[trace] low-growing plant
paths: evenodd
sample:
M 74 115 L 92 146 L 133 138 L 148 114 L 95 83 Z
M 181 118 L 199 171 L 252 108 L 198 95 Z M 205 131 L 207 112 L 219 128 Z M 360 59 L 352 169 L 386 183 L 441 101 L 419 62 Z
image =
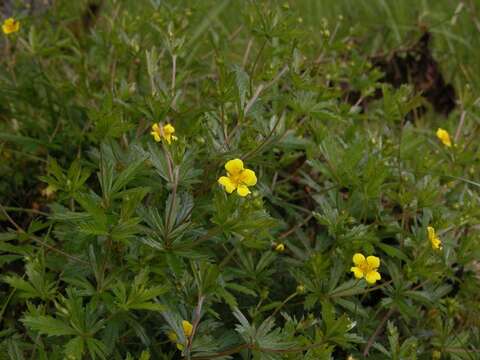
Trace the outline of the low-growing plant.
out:
M 269 1 L 109 1 L 94 7 L 83 2 L 57 2 L 38 15 L 21 8 L 4 22 L 0 79 L 0 170 L 0 226 L 1 304 L 0 359 L 365 359 L 474 359 L 479 357 L 480 206 L 478 101 L 467 87 L 458 89 L 457 107 L 447 118 L 437 114 L 414 85 L 391 86 L 358 43 L 364 41 L 342 16 L 305 25 L 301 3 Z

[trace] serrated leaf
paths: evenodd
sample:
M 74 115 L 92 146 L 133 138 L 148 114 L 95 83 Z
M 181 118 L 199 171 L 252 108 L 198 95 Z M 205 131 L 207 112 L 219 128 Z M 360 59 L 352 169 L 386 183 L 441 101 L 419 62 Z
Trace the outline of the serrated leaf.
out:
M 77 335 L 76 331 L 62 320 L 56 319 L 50 316 L 43 315 L 41 316 L 26 316 L 21 320 L 25 325 L 33 330 L 45 335 L 52 336 Z

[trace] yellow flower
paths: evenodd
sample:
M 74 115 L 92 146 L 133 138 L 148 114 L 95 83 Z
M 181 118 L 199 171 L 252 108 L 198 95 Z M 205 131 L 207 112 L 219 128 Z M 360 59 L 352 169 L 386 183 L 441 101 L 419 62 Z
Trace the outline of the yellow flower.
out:
M 15 18 L 8 18 L 3 22 L 2 29 L 4 33 L 5 34 L 10 34 L 19 31 L 20 26 L 20 22 L 19 21 L 14 19 Z
M 276 251 L 280 253 L 284 252 L 285 249 L 285 245 L 283 243 L 279 243 L 281 244 L 276 245 L 275 250 Z
M 184 333 L 186 337 L 190 337 L 192 333 L 193 327 L 193 326 L 189 321 L 185 320 L 182 321 L 182 326 Z
M 445 130 L 439 127 L 436 133 L 437 138 L 446 146 L 451 148 L 452 144 L 449 133 Z
M 373 256 L 368 256 L 366 259 L 364 255 L 357 253 L 353 256 L 353 263 L 357 266 L 351 267 L 351 271 L 355 274 L 353 275 L 358 279 L 365 278 L 369 284 L 374 284 L 376 281 L 381 279 L 381 275 L 377 270 L 380 265 L 380 258 Z
M 234 159 L 229 161 L 225 164 L 225 168 L 227 172 L 227 176 L 223 176 L 218 179 L 219 184 L 223 186 L 228 193 L 231 193 L 235 190 L 237 190 L 237 194 L 244 197 L 251 193 L 247 186 L 253 186 L 257 183 L 257 179 L 254 171 L 249 169 L 245 169 L 242 160 L 238 159 Z
M 434 228 L 430 226 L 427 227 L 428 239 L 430 240 L 432 248 L 436 250 L 441 250 L 442 248 L 442 243 L 439 237 L 438 237 Z
M 172 141 L 176 141 L 178 138 L 172 134 L 175 132 L 175 128 L 170 124 L 168 123 L 162 127 L 161 124 L 154 123 L 156 124 L 153 124 L 151 133 L 150 133 L 154 138 L 156 142 L 160 142 L 163 138 L 167 143 L 167 144 L 171 144 Z

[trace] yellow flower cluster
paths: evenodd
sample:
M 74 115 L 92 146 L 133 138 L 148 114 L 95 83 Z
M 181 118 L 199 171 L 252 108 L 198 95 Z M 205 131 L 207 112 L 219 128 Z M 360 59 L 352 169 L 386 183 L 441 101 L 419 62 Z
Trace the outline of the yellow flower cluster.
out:
M 241 159 L 237 159 L 230 160 L 225 164 L 226 176 L 222 176 L 218 179 L 218 183 L 229 193 L 236 191 L 239 196 L 244 197 L 252 192 L 248 188 L 257 184 L 257 178 L 255 172 L 252 170 L 244 167 L 244 163 Z M 353 261 L 354 265 L 351 269 L 357 279 L 365 278 L 368 284 L 373 284 L 382 278 L 378 270 L 380 263 L 380 258 L 373 256 L 366 257 L 360 253 L 356 253 L 353 257 Z M 157 142 L 164 141 L 168 144 L 178 139 L 174 135 L 175 129 L 171 124 L 167 123 L 166 125 L 156 124 L 152 126 L 151 134 Z M 434 227 L 427 227 L 428 237 L 434 249 L 442 249 L 442 243 L 436 233 Z M 446 146 L 451 148 L 452 144 L 449 133 L 446 130 L 439 128 L 436 133 L 437 138 Z M 184 320 L 182 326 L 186 337 L 191 336 L 193 327 L 188 321 Z M 275 245 L 275 252 L 281 253 L 285 251 L 285 245 L 281 243 Z
M 9 18 L 5 20 L 4 21 L 2 25 L 2 30 L 4 34 L 8 35 L 19 31 L 20 27 L 20 23 L 19 21 L 14 19 L 15 18 Z

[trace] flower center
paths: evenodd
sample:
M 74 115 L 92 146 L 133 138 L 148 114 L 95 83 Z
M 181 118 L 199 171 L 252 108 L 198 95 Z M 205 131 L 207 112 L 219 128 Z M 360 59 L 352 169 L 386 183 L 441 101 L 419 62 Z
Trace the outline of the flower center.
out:
M 229 173 L 228 176 L 232 183 L 233 183 L 237 186 L 241 185 L 243 184 L 242 175 L 242 171 L 238 172 L 240 173 L 234 174 Z
M 358 266 L 362 271 L 364 274 L 365 272 L 365 274 L 375 270 L 375 268 L 369 265 L 368 262 L 364 262 L 364 263 Z

